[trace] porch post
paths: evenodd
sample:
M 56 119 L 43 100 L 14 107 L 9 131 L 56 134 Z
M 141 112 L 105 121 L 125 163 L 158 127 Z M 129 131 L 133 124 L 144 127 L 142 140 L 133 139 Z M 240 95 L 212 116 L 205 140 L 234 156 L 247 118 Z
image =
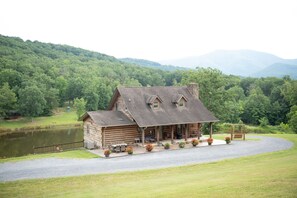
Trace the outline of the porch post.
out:
M 200 133 L 201 135 L 200 130 L 201 124 L 199 123 L 197 123 L 197 139 L 200 140 Z
M 185 141 L 187 141 L 188 133 L 188 124 L 186 124 L 185 127 Z
M 142 146 L 144 146 L 144 140 L 145 138 L 144 135 L 145 137 L 144 133 L 144 129 L 143 128 L 139 128 L 141 129 L 142 137 Z
M 172 125 L 171 128 L 171 144 L 173 144 L 173 142 L 174 136 L 173 138 L 174 134 L 174 130 L 173 132 L 174 127 Z
M 214 123 L 210 122 L 210 138 L 212 138 L 213 129 L 212 128 L 212 124 Z
M 157 134 L 157 143 L 159 146 L 160 132 L 160 125 L 158 128 L 156 125 L 155 130 Z
M 234 132 L 234 124 L 232 124 L 232 129 L 231 136 L 231 140 L 233 140 Z
M 102 127 L 102 137 L 103 135 L 102 140 L 103 140 L 102 142 L 102 146 L 104 149 L 106 145 L 105 144 L 105 133 L 104 129 L 106 128 Z

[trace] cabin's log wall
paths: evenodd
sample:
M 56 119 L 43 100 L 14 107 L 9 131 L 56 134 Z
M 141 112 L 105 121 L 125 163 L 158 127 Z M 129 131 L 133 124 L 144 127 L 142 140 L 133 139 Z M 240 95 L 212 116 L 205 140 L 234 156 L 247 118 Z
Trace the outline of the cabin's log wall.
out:
M 121 126 L 119 127 L 110 127 L 104 128 L 104 146 L 106 147 L 113 144 L 124 143 L 130 144 L 134 143 L 135 139 L 135 138 L 139 137 L 139 133 L 137 129 L 137 126 Z

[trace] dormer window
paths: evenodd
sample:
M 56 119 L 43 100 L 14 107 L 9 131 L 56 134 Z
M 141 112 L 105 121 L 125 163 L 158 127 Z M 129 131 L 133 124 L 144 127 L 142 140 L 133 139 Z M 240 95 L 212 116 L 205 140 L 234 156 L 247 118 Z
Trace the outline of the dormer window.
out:
M 178 103 L 178 106 L 183 107 L 184 105 L 184 99 L 180 99 Z
M 187 98 L 181 94 L 176 94 L 178 95 L 173 96 L 172 101 L 172 103 L 176 105 L 178 107 L 182 107 L 186 106 Z
M 153 103 L 153 107 L 154 109 L 158 109 L 159 107 L 159 101 L 154 101 Z
M 162 101 L 160 97 L 156 95 L 151 95 L 146 99 L 146 103 L 153 109 L 159 109 L 160 107 L 160 103 L 162 103 Z

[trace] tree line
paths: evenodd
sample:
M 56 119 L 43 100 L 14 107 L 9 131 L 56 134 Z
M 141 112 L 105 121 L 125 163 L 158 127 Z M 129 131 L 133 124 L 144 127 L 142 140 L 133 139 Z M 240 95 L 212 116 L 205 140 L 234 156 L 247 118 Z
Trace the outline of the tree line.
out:
M 200 90 L 200 98 L 205 105 L 209 109 L 223 122 L 237 123 L 242 122 L 255 125 L 288 125 L 297 133 L 297 81 L 292 79 L 288 76 L 281 78 L 270 77 L 264 78 L 245 78 L 224 74 L 217 69 L 205 68 L 198 68 L 194 70 L 176 71 L 165 71 L 141 67 L 121 61 L 113 57 L 98 53 L 63 45 L 48 44 L 35 41 L 24 41 L 18 38 L 0 36 L 0 117 L 4 118 L 16 113 L 30 117 L 51 115 L 54 109 L 60 106 L 71 105 L 75 99 L 85 100 L 85 106 L 87 111 L 106 109 L 113 94 L 114 89 L 118 86 L 162 86 L 185 85 L 191 82 L 199 83 Z

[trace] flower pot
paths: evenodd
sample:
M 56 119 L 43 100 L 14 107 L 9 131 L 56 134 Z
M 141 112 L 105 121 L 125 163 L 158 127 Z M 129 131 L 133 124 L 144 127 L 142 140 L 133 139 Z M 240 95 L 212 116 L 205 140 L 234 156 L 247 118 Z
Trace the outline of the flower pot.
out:
M 209 142 L 208 141 L 208 145 L 211 145 L 213 143 Z

